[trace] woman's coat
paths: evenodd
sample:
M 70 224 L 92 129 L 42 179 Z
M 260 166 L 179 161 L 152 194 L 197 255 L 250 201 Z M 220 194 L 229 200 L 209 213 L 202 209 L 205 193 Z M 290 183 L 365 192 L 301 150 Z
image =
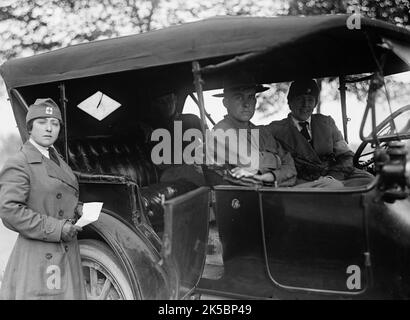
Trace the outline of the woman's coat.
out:
M 41 154 L 30 142 L 26 142 L 18 153 L 7 161 L 0 174 L 0 216 L 5 226 L 19 234 L 6 268 L 0 293 L 0 298 L 5 299 L 86 299 L 86 294 L 77 239 L 70 242 L 61 242 L 61 235 L 62 227 L 66 219 L 74 218 L 79 196 L 79 189 L 77 180 L 69 166 L 59 157 L 60 167 L 52 161 Z

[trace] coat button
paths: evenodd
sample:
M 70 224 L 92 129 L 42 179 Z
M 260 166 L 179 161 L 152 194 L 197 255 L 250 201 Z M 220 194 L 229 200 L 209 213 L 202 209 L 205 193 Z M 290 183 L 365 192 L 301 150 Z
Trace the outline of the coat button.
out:
M 66 247 L 64 247 L 66 252 L 68 252 L 68 248 L 69 249 L 67 245 L 64 246 Z
M 64 214 L 64 211 L 63 210 L 59 210 L 58 214 L 61 218 Z
M 56 197 L 57 199 L 61 199 L 62 195 L 61 193 L 57 193 Z
M 77 190 L 75 193 L 75 197 L 77 197 L 78 199 L 79 195 L 78 191 Z
M 44 256 L 46 256 L 46 259 L 50 260 L 52 258 L 52 254 L 50 253 L 48 253 Z

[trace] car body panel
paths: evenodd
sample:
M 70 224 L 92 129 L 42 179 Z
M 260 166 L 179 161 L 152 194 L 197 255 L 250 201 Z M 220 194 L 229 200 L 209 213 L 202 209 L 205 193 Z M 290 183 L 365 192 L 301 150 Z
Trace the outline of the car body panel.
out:
M 254 188 L 234 186 L 215 186 L 215 212 L 223 250 L 224 264 L 224 274 L 219 280 L 201 279 L 197 291 L 198 293 L 228 297 L 259 299 L 389 299 L 407 296 L 409 285 L 403 283 L 399 284 L 399 279 L 408 279 L 408 272 L 404 271 L 409 264 L 409 223 L 408 215 L 410 204 L 408 199 L 389 204 L 374 199 L 381 199 L 376 180 L 366 187 L 332 191 L 308 189 L 302 191 L 292 188 Z M 407 223 L 397 221 L 405 219 Z
M 89 228 L 97 233 L 108 244 L 119 259 L 126 271 L 136 298 L 152 300 L 163 299 L 171 299 L 171 293 L 168 272 L 160 263 L 161 257 L 154 246 L 144 234 L 142 230 L 133 227 L 120 217 L 114 213 L 104 209 L 103 210 L 98 220 L 85 228 Z
M 178 299 L 186 297 L 196 286 L 202 273 L 204 266 L 207 247 L 209 212 L 209 188 L 202 187 L 175 198 L 164 203 L 165 213 L 165 224 L 163 240 L 164 241 L 162 254 L 165 260 L 166 264 L 171 266 L 169 269 L 175 271 L 174 280 L 178 289 L 175 293 L 174 297 Z

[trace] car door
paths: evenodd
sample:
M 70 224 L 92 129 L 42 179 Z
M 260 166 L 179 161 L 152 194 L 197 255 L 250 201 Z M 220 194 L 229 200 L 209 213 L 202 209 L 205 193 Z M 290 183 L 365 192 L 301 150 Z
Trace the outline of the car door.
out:
M 182 299 L 188 296 L 197 285 L 204 268 L 206 254 L 208 234 L 209 210 L 210 203 L 209 198 L 210 190 L 206 187 L 201 187 L 164 203 L 165 215 L 165 223 L 164 227 L 162 255 L 170 273 L 170 282 L 172 294 L 171 298 L 178 299 Z
M 367 259 L 369 255 L 366 234 L 366 215 L 362 192 L 357 190 L 341 191 L 282 189 L 270 189 L 266 188 L 259 191 L 265 257 L 270 277 L 273 282 L 284 289 L 298 290 L 319 293 L 331 293 L 351 295 L 357 295 L 365 291 L 369 283 L 369 268 Z

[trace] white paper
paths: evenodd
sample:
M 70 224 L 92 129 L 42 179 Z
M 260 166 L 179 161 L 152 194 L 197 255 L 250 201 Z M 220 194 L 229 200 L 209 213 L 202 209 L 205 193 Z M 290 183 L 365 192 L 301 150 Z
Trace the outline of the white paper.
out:
M 108 96 L 99 91 L 97 92 L 79 104 L 78 107 L 84 111 L 98 120 L 101 121 L 121 106 L 121 104 Z
M 75 225 L 78 226 L 83 227 L 89 224 L 98 220 L 103 204 L 102 202 L 89 202 L 83 204 L 82 213 L 82 215 Z

